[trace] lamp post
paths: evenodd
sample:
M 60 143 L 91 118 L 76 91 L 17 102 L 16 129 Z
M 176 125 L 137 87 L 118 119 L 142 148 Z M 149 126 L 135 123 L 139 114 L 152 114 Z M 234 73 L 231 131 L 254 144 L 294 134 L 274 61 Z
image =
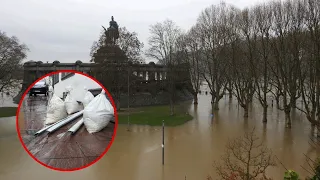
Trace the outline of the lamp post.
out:
M 164 121 L 163 119 L 162 126 L 162 165 L 164 165 Z
M 129 131 L 130 121 L 130 109 L 129 111 L 130 105 L 130 81 L 129 83 L 130 79 L 129 76 L 130 78 L 130 68 L 128 63 L 128 88 L 127 86 L 128 90 L 127 88 L 128 94 L 128 103 L 127 101 L 128 105 L 128 114 L 127 123 L 128 121 L 127 131 Z

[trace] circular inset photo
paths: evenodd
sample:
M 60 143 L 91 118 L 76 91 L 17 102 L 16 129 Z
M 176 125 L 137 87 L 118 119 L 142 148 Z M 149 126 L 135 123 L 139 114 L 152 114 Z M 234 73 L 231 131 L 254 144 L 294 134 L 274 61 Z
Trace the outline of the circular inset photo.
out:
M 20 141 L 25 149 L 31 157 L 41 164 L 51 169 L 63 171 L 69 171 L 80 170 L 93 164 L 99 160 L 108 150 L 111 146 L 116 134 L 117 122 L 117 114 L 113 99 L 103 85 L 93 78 L 85 74 L 76 71 L 68 70 L 63 71 L 58 71 L 45 75 L 34 82 L 24 93 L 20 101 L 17 112 L 17 130 Z

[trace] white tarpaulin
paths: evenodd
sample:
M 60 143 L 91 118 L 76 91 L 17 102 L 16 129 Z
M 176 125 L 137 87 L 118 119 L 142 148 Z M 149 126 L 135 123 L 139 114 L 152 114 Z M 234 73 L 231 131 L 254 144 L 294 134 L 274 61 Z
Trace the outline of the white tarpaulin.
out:
M 53 95 L 54 91 L 53 87 L 51 86 L 49 86 L 48 91 L 48 101 L 50 101 Z
M 93 99 L 84 109 L 83 118 L 85 127 L 89 133 L 93 133 L 98 132 L 105 128 L 113 117 L 114 115 L 114 109 L 110 102 L 108 100 L 105 95 L 105 91 L 103 89 L 102 92 Z
M 85 108 L 94 98 L 93 94 L 89 91 L 88 90 L 85 86 L 84 89 L 86 91 L 83 102 L 82 102 Z
M 68 116 L 66 110 L 65 105 L 62 99 L 61 99 L 57 96 L 54 93 L 53 95 L 49 102 L 48 107 L 46 119 L 45 124 L 51 124 L 56 122 Z
M 69 86 L 65 89 L 67 90 L 67 95 L 64 102 L 65 104 L 66 110 L 68 114 L 71 114 L 77 112 L 81 110 L 81 108 L 79 104 L 73 96 L 72 93 L 72 88 L 73 87 Z
M 53 92 L 53 87 L 50 85 L 48 89 L 49 92 Z
M 52 78 L 49 76 L 45 78 L 45 84 L 49 86 L 52 86 Z

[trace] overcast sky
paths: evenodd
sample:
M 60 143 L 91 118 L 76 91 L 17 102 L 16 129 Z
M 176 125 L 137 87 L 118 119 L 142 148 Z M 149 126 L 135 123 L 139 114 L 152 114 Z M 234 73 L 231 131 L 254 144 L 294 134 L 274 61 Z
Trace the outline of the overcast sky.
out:
M 33 60 L 47 62 L 52 62 L 55 60 L 62 62 L 74 62 L 77 60 L 84 62 L 89 62 L 89 53 L 92 42 L 98 39 L 101 29 L 101 25 L 108 26 L 112 14 L 120 26 L 126 26 L 128 30 L 137 32 L 140 40 L 144 43 L 146 48 L 150 25 L 167 19 L 171 19 L 184 29 L 190 28 L 195 22 L 200 12 L 205 8 L 213 4 L 219 4 L 221 0 L 119 0 L 56 0 L 52 1 L 44 0 L 0 0 L 0 30 L 4 31 L 10 36 L 15 35 L 30 48 L 27 60 Z M 264 0 L 224 0 L 229 3 L 241 8 L 253 5 Z

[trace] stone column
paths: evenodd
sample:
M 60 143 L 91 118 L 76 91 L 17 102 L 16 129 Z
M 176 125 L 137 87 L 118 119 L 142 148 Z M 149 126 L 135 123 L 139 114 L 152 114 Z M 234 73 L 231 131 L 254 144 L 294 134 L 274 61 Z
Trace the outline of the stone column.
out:
M 150 81 L 155 80 L 155 73 L 152 71 L 150 71 L 148 72 L 149 78 Z
M 157 80 L 160 81 L 160 71 L 157 71 Z
M 39 66 L 37 62 L 36 66 L 36 70 L 35 75 L 36 73 L 36 79 L 35 80 L 39 78 L 40 77 Z M 33 82 L 32 81 L 32 83 L 33 83 Z
M 146 71 L 143 71 L 143 79 L 145 82 L 146 78 Z

